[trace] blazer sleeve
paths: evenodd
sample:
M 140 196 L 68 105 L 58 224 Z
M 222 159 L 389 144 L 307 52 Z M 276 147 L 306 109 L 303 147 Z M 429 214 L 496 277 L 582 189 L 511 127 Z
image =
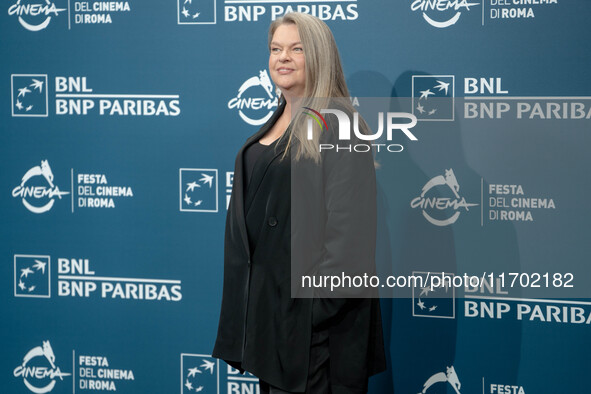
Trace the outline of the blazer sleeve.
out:
M 377 289 L 370 287 L 370 277 L 375 274 L 375 257 L 377 220 L 376 193 L 376 178 L 373 154 L 367 142 L 356 139 L 348 141 L 338 141 L 334 127 L 329 129 L 324 138 L 331 144 L 345 149 L 332 149 L 322 153 L 323 188 L 326 219 L 323 244 L 323 253 L 316 275 L 327 276 L 331 279 L 327 286 L 315 288 L 312 317 L 314 327 L 319 327 L 338 317 L 340 311 L 352 304 L 350 298 L 365 298 L 376 297 Z M 340 284 L 340 287 L 331 288 L 332 284 Z

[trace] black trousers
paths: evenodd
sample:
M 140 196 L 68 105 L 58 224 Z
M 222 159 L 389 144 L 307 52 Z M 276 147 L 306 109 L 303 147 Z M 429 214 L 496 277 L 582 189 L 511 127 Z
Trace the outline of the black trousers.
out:
M 305 394 L 331 394 L 330 383 L 330 362 L 328 342 L 328 330 L 312 331 L 309 368 Z M 285 391 L 270 385 L 260 379 L 260 394 L 292 394 L 291 392 Z

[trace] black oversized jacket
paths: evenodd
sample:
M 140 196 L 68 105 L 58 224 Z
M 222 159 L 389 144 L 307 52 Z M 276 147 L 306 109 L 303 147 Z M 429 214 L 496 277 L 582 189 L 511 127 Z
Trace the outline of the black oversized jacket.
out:
M 248 139 L 236 157 L 233 189 L 226 223 L 223 296 L 218 333 L 213 355 L 242 370 L 246 370 L 272 385 L 287 391 L 304 392 L 308 373 L 310 341 L 313 328 L 329 330 L 330 374 L 332 393 L 365 393 L 368 377 L 385 369 L 379 299 L 330 299 L 292 298 L 292 275 L 337 273 L 341 261 L 346 272 L 363 274 L 374 266 L 375 244 L 375 174 L 371 153 L 325 154 L 319 164 L 303 161 L 291 163 L 289 154 L 282 159 L 288 138 L 281 139 L 274 149 L 267 149 L 257 161 L 247 191 L 244 184 L 243 153 L 246 148 L 260 139 L 273 125 L 284 109 L 283 102 L 271 119 L 255 134 Z M 325 131 L 324 141 L 334 139 L 335 133 Z M 316 293 L 326 296 L 326 292 L 316 289 Z

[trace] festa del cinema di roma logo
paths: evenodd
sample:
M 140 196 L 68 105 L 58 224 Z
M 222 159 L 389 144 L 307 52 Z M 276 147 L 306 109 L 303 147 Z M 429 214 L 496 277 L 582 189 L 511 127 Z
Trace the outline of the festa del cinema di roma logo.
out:
M 471 3 L 466 0 L 414 0 L 411 4 L 411 10 L 415 12 L 421 11 L 424 19 L 432 26 L 439 28 L 445 28 L 454 25 L 460 18 L 463 11 L 470 11 L 472 7 L 480 5 L 480 3 Z
M 462 211 L 461 210 L 469 211 L 469 207 L 478 206 L 478 204 L 466 202 L 465 198 L 459 195 L 460 187 L 452 169 L 445 170 L 445 176 L 441 175 L 436 176 L 429 180 L 423 187 L 420 195 L 412 200 L 410 204 L 411 208 L 420 208 L 425 219 L 435 226 L 446 226 L 455 223 L 458 219 Z M 440 186 L 444 187 L 452 192 L 454 198 L 448 197 L 429 197 L 429 191 Z M 448 218 L 438 218 L 434 217 L 434 212 L 439 211 L 447 211 L 451 209 L 453 212 Z
M 241 119 L 249 125 L 258 126 L 262 125 L 268 121 L 273 113 L 273 108 L 277 107 L 278 98 L 274 91 L 273 86 L 269 77 L 267 70 L 261 70 L 258 76 L 254 76 L 246 80 L 240 87 L 236 96 L 228 102 L 228 108 L 237 110 Z
M 439 383 L 448 383 L 454 390 L 456 394 L 461 394 L 460 392 L 461 384 L 458 376 L 453 366 L 449 367 L 446 367 L 446 372 L 439 372 L 433 375 L 424 383 L 422 391 L 418 394 L 428 394 L 430 388 L 435 385 Z
M 15 368 L 13 372 L 14 377 L 18 378 L 22 377 L 24 385 L 32 392 L 38 394 L 48 393 L 53 390 L 58 379 L 62 381 L 64 377 L 72 375 L 69 373 L 63 373 L 56 364 L 56 359 L 49 341 L 43 341 L 42 346 L 37 346 L 27 352 L 23 359 L 22 363 Z
M 31 212 L 39 214 L 49 211 L 53 207 L 56 198 L 61 199 L 63 195 L 68 195 L 69 192 L 60 191 L 59 187 L 53 183 L 54 177 L 50 166 L 47 160 L 42 160 L 41 165 L 35 166 L 28 170 L 22 178 L 20 185 L 14 188 L 11 195 L 16 198 L 20 198 L 24 206 Z
M 8 15 L 13 16 L 18 16 L 19 23 L 26 29 L 30 31 L 39 31 L 45 29 L 49 24 L 53 17 L 58 17 L 60 13 L 68 10 L 64 8 L 59 8 L 52 2 L 48 0 L 17 0 L 17 2 L 8 7 Z

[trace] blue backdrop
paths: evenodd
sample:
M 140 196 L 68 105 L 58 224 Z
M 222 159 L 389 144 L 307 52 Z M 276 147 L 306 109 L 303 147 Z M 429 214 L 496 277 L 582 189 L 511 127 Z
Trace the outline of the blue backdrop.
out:
M 274 109 L 275 89 L 268 84 L 267 30 L 271 20 L 290 10 L 309 12 L 327 21 L 337 39 L 352 97 L 386 97 L 391 110 L 412 112 L 420 122 L 413 130 L 419 141 L 404 141 L 402 153 L 378 153 L 380 221 L 378 266 L 382 274 L 418 274 L 439 270 L 454 274 L 527 273 L 528 282 L 538 273 L 541 287 L 498 285 L 473 289 L 455 288 L 451 298 L 431 297 L 420 289 L 400 289 L 382 300 L 389 370 L 371 379 L 371 393 L 587 393 L 586 372 L 589 366 L 591 307 L 588 294 L 589 229 L 589 145 L 591 37 L 591 3 L 583 0 L 324 0 L 312 1 L 212 0 L 136 1 L 9 0 L 0 16 L 1 91 L 0 254 L 2 261 L 0 389 L 1 393 L 73 393 L 115 391 L 122 393 L 258 393 L 257 379 L 234 370 L 210 357 L 217 328 L 222 286 L 224 225 L 236 151 Z M 453 201 L 443 209 L 428 206 L 428 202 Z

